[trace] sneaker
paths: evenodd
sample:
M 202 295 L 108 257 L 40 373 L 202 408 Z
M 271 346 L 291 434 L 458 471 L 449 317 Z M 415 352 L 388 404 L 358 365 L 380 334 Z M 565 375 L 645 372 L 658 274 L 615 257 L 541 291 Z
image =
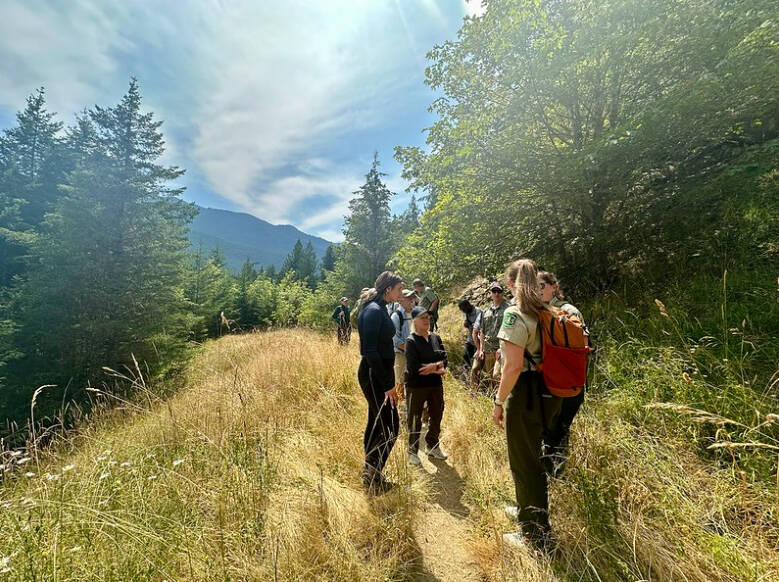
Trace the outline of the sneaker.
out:
M 520 532 L 514 532 L 512 533 L 505 533 L 502 537 L 503 541 L 507 546 L 519 549 L 520 548 L 527 548 L 532 547 L 527 538 Z
M 511 520 L 515 521 L 519 519 L 518 518 L 519 510 L 517 506 L 507 505 L 509 506 L 505 506 L 504 511 L 505 515 Z
M 429 456 L 434 458 L 438 460 L 445 460 L 449 457 L 438 445 L 432 448 L 426 448 L 426 452 Z
M 418 455 L 417 453 L 409 452 L 408 455 L 408 462 L 410 465 L 417 466 L 421 466 L 421 460 Z

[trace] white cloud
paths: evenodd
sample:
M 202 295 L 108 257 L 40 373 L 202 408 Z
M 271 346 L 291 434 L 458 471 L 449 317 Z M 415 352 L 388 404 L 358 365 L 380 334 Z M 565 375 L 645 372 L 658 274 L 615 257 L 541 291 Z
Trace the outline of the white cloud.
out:
M 139 78 L 146 105 L 162 120 L 168 148 L 163 161 L 184 167 L 226 201 L 273 222 L 290 222 L 337 241 L 343 238 L 336 226 L 347 211 L 352 192 L 364 181 L 365 160 L 357 160 L 346 139 L 353 134 L 387 126 L 403 104 L 403 92 L 420 89 L 425 53 L 435 38 L 451 35 L 455 18 L 480 8 L 479 0 L 450 5 L 431 0 L 351 0 L 262 2 L 213 0 L 187 3 L 125 2 L 120 0 L 0 0 L 0 105 L 17 111 L 35 88 L 45 84 L 50 107 L 67 123 L 73 113 L 94 104 L 109 105 L 118 101 L 131 75 Z M 332 202 L 319 212 L 306 214 L 306 201 L 317 195 Z M 387 178 L 391 190 L 401 193 L 405 185 L 397 176 Z
M 478 17 L 483 15 L 486 11 L 486 6 L 482 0 L 462 0 L 464 8 L 466 15 L 470 16 L 474 16 Z
M 326 150 L 328 143 L 349 132 L 383 123 L 391 110 L 386 97 L 409 81 L 401 75 L 407 57 L 408 43 L 399 27 L 386 27 L 377 35 L 376 28 L 397 15 L 386 3 L 363 2 L 357 8 L 352 1 L 338 0 L 326 3 L 289 2 L 283 4 L 243 5 L 227 8 L 202 44 L 200 52 L 204 68 L 216 73 L 206 85 L 211 88 L 195 118 L 199 120 L 193 155 L 213 188 L 225 197 L 248 208 L 283 219 L 286 213 L 310 186 L 310 179 L 298 176 L 272 182 L 269 177 L 278 167 L 298 162 L 312 150 Z M 292 199 L 280 197 L 277 192 L 291 193 Z M 266 208 L 257 205 L 263 203 L 274 204 Z M 332 183 L 340 178 L 336 176 L 327 179 Z

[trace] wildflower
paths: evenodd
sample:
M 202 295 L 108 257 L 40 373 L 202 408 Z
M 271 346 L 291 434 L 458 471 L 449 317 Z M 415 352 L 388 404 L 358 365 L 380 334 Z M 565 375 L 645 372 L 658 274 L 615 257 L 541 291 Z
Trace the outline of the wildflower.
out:
M 99 462 L 105 461 L 108 457 L 104 455 L 100 455 L 96 457 L 95 460 Z
M 177 459 L 173 461 L 172 465 L 174 468 L 183 463 L 184 463 L 184 460 L 182 459 Z
M 17 457 L 22 455 L 22 451 L 20 450 L 15 450 L 10 452 L 10 455 L 14 457 Z
M 150 453 L 146 455 L 147 460 L 148 459 L 155 458 L 156 456 L 156 454 L 154 453 Z
M 61 475 L 59 474 L 53 474 L 47 473 L 46 472 L 45 477 L 47 481 L 55 481 L 60 479 Z
M 0 573 L 7 573 L 12 571 L 10 566 L 11 558 L 10 556 L 0 556 Z
M 82 550 L 81 546 L 75 546 L 69 550 L 70 553 L 74 553 Z
M 75 466 L 72 464 L 70 464 L 63 467 L 62 470 L 63 473 L 66 472 L 73 470 Z
M 147 477 L 147 480 L 150 481 L 156 480 L 159 477 L 156 475 L 149 475 L 151 476 Z
M 132 463 L 128 461 L 127 461 L 120 463 L 120 467 L 124 467 L 124 468 L 133 466 L 132 465 Z
M 31 461 L 31 458 L 29 457 L 25 457 L 21 459 L 20 458 L 17 462 L 17 465 L 23 465 Z
M 26 472 L 24 475 L 25 477 L 30 478 L 35 476 L 37 474 L 33 472 Z
M 110 472 L 106 471 L 105 471 L 99 476 L 99 480 L 103 480 L 108 477 L 110 476 Z

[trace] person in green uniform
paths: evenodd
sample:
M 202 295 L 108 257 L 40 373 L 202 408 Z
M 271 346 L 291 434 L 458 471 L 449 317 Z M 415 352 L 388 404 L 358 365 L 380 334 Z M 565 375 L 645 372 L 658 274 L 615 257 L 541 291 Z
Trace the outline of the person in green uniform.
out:
M 489 395 L 493 396 L 500 377 L 500 355 L 498 333 L 503 321 L 504 314 L 509 305 L 504 296 L 504 289 L 500 283 L 495 281 L 490 284 L 489 289 L 492 305 L 482 309 L 482 314 L 474 325 L 474 339 L 476 343 L 476 352 L 471 371 L 471 384 L 477 391 L 480 386 L 480 378 L 482 370 L 486 371 Z
M 542 458 L 543 433 L 555 422 L 561 407 L 561 398 L 553 397 L 546 389 L 542 374 L 534 369 L 524 354 L 529 353 L 534 362 L 540 363 L 542 356 L 541 332 L 538 328 L 538 316 L 542 311 L 554 309 L 543 303 L 538 293 L 536 264 L 528 258 L 512 262 L 507 271 L 508 284 L 515 298 L 515 303 L 506 309 L 498 336 L 502 355 L 502 375 L 493 407 L 492 420 L 501 428 L 505 427 L 509 462 L 514 483 L 517 505 L 508 507 L 507 514 L 516 518 L 520 528 L 520 532 L 504 534 L 504 541 L 510 544 L 525 543 L 540 549 L 547 547 L 550 531 L 547 476 Z
M 415 279 L 412 284 L 418 298 L 418 305 L 428 310 L 431 318 L 431 330 L 436 332 L 437 326 L 439 303 L 439 299 L 435 292 L 429 287 L 425 286 L 423 282 L 419 279 Z
M 350 310 L 348 306 L 348 300 L 346 297 L 342 297 L 339 304 L 335 309 L 332 315 L 332 318 L 337 325 L 338 343 L 342 345 L 349 344 L 351 333 Z
M 550 426 L 545 439 L 545 444 L 547 448 L 547 472 L 551 475 L 556 477 L 560 475 L 564 469 L 568 454 L 568 445 L 571 425 L 584 400 L 586 390 L 582 390 L 578 396 L 562 399 L 561 411 L 554 425 Z M 563 312 L 576 317 L 584 324 L 583 316 L 577 308 L 566 300 L 560 288 L 558 280 L 554 273 L 546 271 L 540 271 L 537 278 L 540 298 L 545 303 L 554 307 Z

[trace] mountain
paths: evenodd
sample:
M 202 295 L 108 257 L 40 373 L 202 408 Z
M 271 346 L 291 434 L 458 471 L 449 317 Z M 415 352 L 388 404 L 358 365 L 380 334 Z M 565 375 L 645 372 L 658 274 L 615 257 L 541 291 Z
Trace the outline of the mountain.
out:
M 318 258 L 321 258 L 330 242 L 322 238 L 307 234 L 290 225 L 275 225 L 248 214 L 218 209 L 199 207 L 199 213 L 192 222 L 189 235 L 192 246 L 196 248 L 201 244 L 206 253 L 218 246 L 223 252 L 231 269 L 238 271 L 247 258 L 255 263 L 257 267 L 281 266 L 299 238 L 304 245 L 310 241 Z

